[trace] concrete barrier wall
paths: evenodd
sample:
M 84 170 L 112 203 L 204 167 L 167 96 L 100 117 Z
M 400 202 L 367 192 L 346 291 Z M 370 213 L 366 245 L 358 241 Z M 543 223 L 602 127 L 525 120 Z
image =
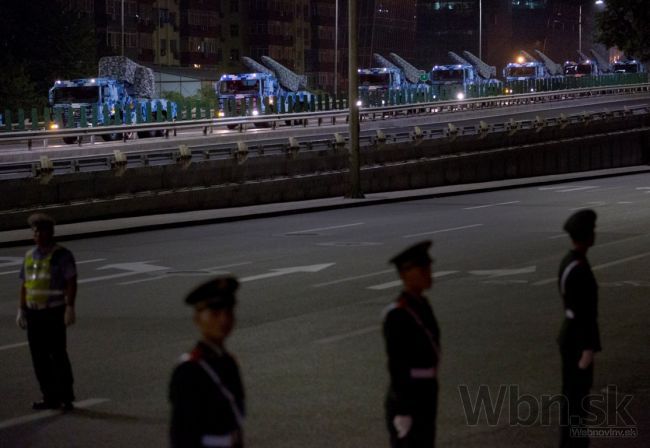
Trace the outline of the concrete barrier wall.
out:
M 326 151 L 300 152 L 295 158 L 288 155 L 252 156 L 241 165 L 235 159 L 217 160 L 191 164 L 187 169 L 174 165 L 128 169 L 118 178 L 112 171 L 57 175 L 46 185 L 34 179 L 3 181 L 0 209 L 4 211 L 0 230 L 24 227 L 26 216 L 38 207 L 48 207 L 61 223 L 107 218 L 309 199 L 344 195 L 347 184 L 347 152 L 343 149 Z M 446 139 L 425 140 L 419 143 L 386 144 L 364 149 L 362 153 L 362 190 L 368 193 L 515 178 L 648 164 L 650 160 L 650 128 L 646 127 L 648 119 L 644 117 L 633 117 L 602 123 L 570 126 L 564 129 L 553 127 L 536 131 L 520 131 L 512 135 L 505 133 L 492 134 L 483 139 L 473 136 L 462 136 L 453 141 Z

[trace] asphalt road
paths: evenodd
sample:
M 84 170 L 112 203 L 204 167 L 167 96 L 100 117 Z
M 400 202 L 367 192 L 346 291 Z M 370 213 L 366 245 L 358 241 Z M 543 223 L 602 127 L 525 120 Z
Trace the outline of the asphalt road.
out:
M 529 425 L 509 425 L 510 407 L 518 407 L 514 390 L 537 398 L 560 391 L 559 356 L 555 340 L 563 315 L 555 283 L 557 265 L 569 246 L 560 226 L 573 210 L 591 206 L 599 213 L 597 244 L 589 255 L 601 288 L 600 321 L 604 351 L 597 356 L 594 392 L 615 384 L 619 393 L 633 395 L 628 410 L 636 422 L 637 439 L 595 439 L 593 447 L 650 446 L 648 322 L 650 318 L 650 176 L 644 174 L 280 217 L 77 240 L 65 243 L 77 256 L 81 275 L 76 325 L 69 330 L 69 350 L 73 365 L 79 410 L 67 415 L 31 412 L 31 401 L 39 398 L 24 333 L 14 325 L 18 286 L 16 267 L 27 247 L 0 250 L 0 396 L 0 447 L 67 447 L 166 446 L 169 409 L 166 396 L 170 373 L 178 356 L 192 346 L 196 335 L 181 298 L 192 286 L 218 272 L 232 272 L 242 279 L 237 328 L 228 345 L 240 360 L 248 396 L 247 445 L 251 447 L 388 447 L 382 407 L 387 381 L 384 350 L 380 330 L 382 311 L 399 293 L 396 274 L 385 261 L 402 248 L 426 238 L 434 239 L 436 281 L 429 295 L 442 329 L 443 356 L 438 429 L 439 447 L 514 447 L 555 446 L 557 427 L 537 419 Z M 459 388 L 467 387 L 473 402 L 481 385 L 487 386 L 496 400 L 501 385 L 513 385 L 497 423 L 489 424 L 483 415 L 477 425 L 468 425 Z

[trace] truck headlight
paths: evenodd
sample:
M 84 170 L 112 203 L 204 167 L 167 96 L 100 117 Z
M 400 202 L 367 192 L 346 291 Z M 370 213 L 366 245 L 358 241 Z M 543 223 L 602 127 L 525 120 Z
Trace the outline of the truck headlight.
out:
M 221 118 L 225 117 L 225 112 L 223 111 L 218 111 L 217 115 L 220 119 Z
M 269 100 L 269 105 L 273 105 L 274 103 L 274 101 L 273 97 L 270 97 Z
M 362 101 L 360 100 L 359 100 L 356 102 L 356 106 L 359 107 L 363 106 L 362 105 Z
M 252 111 L 252 115 L 254 116 L 258 116 L 259 114 L 259 113 L 258 109 L 253 109 Z
M 55 130 L 59 129 L 59 125 L 57 123 L 53 122 L 49 124 L 49 129 L 51 130 Z
M 457 100 L 464 100 L 465 98 L 465 94 L 463 92 L 459 92 L 456 96 Z

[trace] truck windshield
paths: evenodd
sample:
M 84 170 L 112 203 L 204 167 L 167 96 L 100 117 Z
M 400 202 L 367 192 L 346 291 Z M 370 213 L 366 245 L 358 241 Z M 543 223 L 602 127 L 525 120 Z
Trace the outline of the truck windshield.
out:
M 359 73 L 359 86 L 372 87 L 388 87 L 390 83 L 390 73 Z
M 54 89 L 54 104 L 86 103 L 97 103 L 99 100 L 99 86 L 81 86 L 77 87 L 58 87 Z
M 464 78 L 463 74 L 464 74 L 462 69 L 441 69 L 437 70 L 432 70 L 432 81 L 436 82 L 455 81 L 459 82 L 463 82 Z
M 614 66 L 614 71 L 618 73 L 637 73 L 638 71 L 638 66 L 637 64 L 627 63 L 615 63 Z
M 565 67 L 565 75 L 592 75 L 592 65 L 584 63 L 585 64 L 569 65 Z
M 535 77 L 535 67 L 519 67 L 516 66 L 507 68 L 507 77 Z
M 259 84 L 260 80 L 256 79 L 252 79 L 250 80 L 231 80 L 221 81 L 219 89 L 220 94 L 259 94 Z

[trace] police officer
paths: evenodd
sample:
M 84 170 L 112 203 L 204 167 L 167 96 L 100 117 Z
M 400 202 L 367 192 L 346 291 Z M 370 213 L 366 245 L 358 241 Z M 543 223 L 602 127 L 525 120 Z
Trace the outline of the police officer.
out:
M 433 242 L 424 241 L 403 251 L 390 260 L 396 267 L 403 284 L 403 290 L 394 304 L 390 306 L 386 314 L 383 329 L 387 352 L 390 383 L 386 401 L 386 412 L 391 448 L 432 448 L 435 444 L 436 419 L 438 395 L 438 366 L 440 358 L 440 331 L 431 307 L 422 292 L 432 287 L 432 261 L 428 252 Z
M 225 348 L 224 344 L 234 325 L 235 293 L 238 287 L 238 281 L 233 277 L 220 277 L 204 283 L 192 291 L 185 300 L 187 304 L 194 307 L 194 322 L 202 337 L 190 354 L 182 356 L 180 364 L 174 370 L 170 386 L 170 399 L 172 406 L 172 412 L 170 433 L 172 448 L 213 447 L 243 448 L 244 392 L 237 363 L 233 357 Z
M 558 283 L 564 306 L 564 320 L 558 340 L 562 359 L 562 389 L 560 441 L 560 447 L 585 447 L 589 445 L 589 439 L 578 431 L 584 430 L 584 421 L 589 409 L 589 403 L 585 400 L 593 383 L 593 367 L 594 353 L 601 350 L 599 330 L 597 319 L 598 295 L 598 287 L 586 256 L 588 249 L 594 245 L 596 214 L 593 210 L 580 210 L 569 217 L 564 226 L 564 230 L 570 235 L 573 247 L 560 263 Z
M 20 328 L 26 329 L 34 369 L 42 394 L 42 401 L 34 402 L 32 406 L 35 410 L 63 408 L 65 410 L 72 410 L 74 400 L 72 371 L 66 347 L 66 327 L 75 323 L 75 302 L 77 290 L 77 272 L 74 258 L 71 251 L 54 243 L 54 220 L 46 214 L 38 213 L 30 216 L 28 220 L 36 246 L 27 252 L 20 272 L 21 286 L 19 307 L 16 322 Z

